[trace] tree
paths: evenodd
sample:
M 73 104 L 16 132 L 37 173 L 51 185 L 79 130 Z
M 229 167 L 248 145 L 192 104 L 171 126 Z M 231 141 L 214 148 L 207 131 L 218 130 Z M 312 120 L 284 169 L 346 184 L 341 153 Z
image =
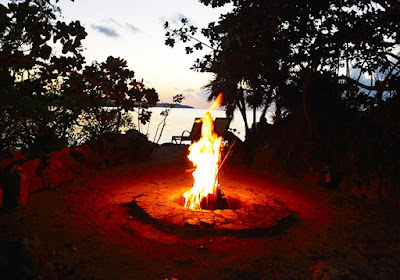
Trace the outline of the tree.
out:
M 110 56 L 105 62 L 99 63 L 95 62 L 91 65 L 84 68 L 83 75 L 95 80 L 99 85 L 93 84 L 89 81 L 82 79 L 73 83 L 74 87 L 70 91 L 70 84 L 65 84 L 67 90 L 73 94 L 77 92 L 84 92 L 83 98 L 87 101 L 83 104 L 87 104 L 82 112 L 86 119 L 83 123 L 79 118 L 74 124 L 80 128 L 74 128 L 73 131 L 80 131 L 74 138 L 80 141 L 101 137 L 102 134 L 112 132 L 118 132 L 121 127 L 125 127 L 134 124 L 129 111 L 135 111 L 138 115 L 138 122 L 136 127 L 140 132 L 141 124 L 146 124 L 150 119 L 152 113 L 145 109 L 155 105 L 159 101 L 157 93 L 154 88 L 146 88 L 142 81 L 139 81 L 134 78 L 134 71 L 127 69 L 127 62 L 123 59 Z M 103 90 L 105 88 L 112 90 Z M 88 124 L 86 120 L 90 120 Z
M 57 5 L 58 0 L 12 0 L 7 6 L 0 4 L 0 74 L 1 78 L 0 89 L 0 128 L 1 150 L 28 149 L 32 152 L 37 152 L 56 149 L 90 140 L 110 131 L 117 132 L 123 125 L 132 125 L 127 111 L 139 107 L 141 122 L 147 122 L 149 115 L 145 108 L 158 102 L 156 90 L 146 88 L 143 83 L 134 79 L 134 72 L 126 68 L 126 61 L 120 58 L 109 57 L 106 62 L 86 64 L 82 52 L 82 40 L 88 35 L 78 20 L 68 23 L 59 20 L 61 12 Z M 56 49 L 61 49 L 61 53 L 57 53 Z
M 292 88 L 296 86 L 301 93 L 303 112 L 313 133 L 318 135 L 310 112 L 308 91 L 316 76 L 324 74 L 337 84 L 343 84 L 337 93 L 345 98 L 357 98 L 371 104 L 359 104 L 355 111 L 375 110 L 382 102 L 391 98 L 396 94 L 399 77 L 399 55 L 397 51 L 400 42 L 399 31 L 400 23 L 397 19 L 400 11 L 397 1 L 321 1 L 309 0 L 305 1 L 291 0 L 278 1 L 212 0 L 200 0 L 203 4 L 218 7 L 231 3 L 234 9 L 221 17 L 218 23 L 211 23 L 200 31 L 208 41 L 204 45 L 212 47 L 211 53 L 195 61 L 194 69 L 214 73 L 214 80 L 207 86 L 210 90 L 210 98 L 214 97 L 217 91 L 226 92 L 224 103 L 229 110 L 238 107 L 247 124 L 243 109 L 245 103 L 254 108 L 261 105 L 265 106 L 263 112 L 273 101 L 277 110 L 287 107 L 283 102 L 288 99 L 282 97 L 287 87 Z M 165 26 L 168 30 L 166 44 L 174 47 L 175 40 L 181 40 L 188 45 L 185 49 L 188 53 L 202 48 L 202 44 L 197 41 L 189 45 L 198 32 L 198 27 L 189 26 L 184 20 L 182 28 L 170 29 L 167 22 Z M 366 74 L 373 77 L 365 80 Z M 347 68 L 347 75 L 341 74 Z M 276 115 L 281 116 L 281 112 L 277 111 Z
M 181 94 L 176 94 L 178 95 L 173 96 L 173 103 L 169 105 L 171 106 L 169 108 L 165 108 L 160 114 L 163 118 L 162 119 L 158 125 L 154 136 L 153 143 L 158 144 L 160 140 L 163 133 L 164 129 L 166 125 L 166 120 L 173 108 L 174 108 L 183 101 L 185 97 Z

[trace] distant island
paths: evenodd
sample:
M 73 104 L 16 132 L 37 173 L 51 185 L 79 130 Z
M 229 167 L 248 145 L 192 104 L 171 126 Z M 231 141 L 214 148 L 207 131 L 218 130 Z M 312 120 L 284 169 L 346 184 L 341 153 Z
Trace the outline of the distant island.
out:
M 194 109 L 194 107 L 187 105 L 178 104 L 164 103 L 157 103 L 157 106 L 155 107 L 159 107 L 170 108 L 172 106 L 174 106 L 176 108 L 190 108 Z
M 189 108 L 194 109 L 194 107 L 187 105 L 178 104 L 166 103 L 157 103 L 156 106 L 150 106 L 153 107 L 158 107 L 169 108 L 174 105 L 174 108 Z M 103 102 L 103 106 L 108 107 L 115 107 L 116 101 L 114 100 L 107 100 Z M 135 102 L 135 106 L 140 106 L 143 104 L 140 102 Z M 55 102 L 54 105 L 55 105 L 59 104 Z

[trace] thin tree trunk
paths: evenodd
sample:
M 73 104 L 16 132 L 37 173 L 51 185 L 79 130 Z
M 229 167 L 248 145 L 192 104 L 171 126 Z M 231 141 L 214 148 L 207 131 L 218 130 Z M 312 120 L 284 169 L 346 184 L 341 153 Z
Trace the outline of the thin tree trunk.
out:
M 271 94 L 270 94 L 265 97 L 265 105 L 263 109 L 260 117 L 260 121 L 263 120 L 266 122 L 267 122 L 266 115 L 268 109 L 271 103 L 272 99 L 273 90 L 272 89 Z
M 303 109 L 305 117 L 309 127 L 314 134 L 318 136 L 318 133 L 315 128 L 312 121 L 311 117 L 309 113 L 308 102 L 308 92 L 311 79 L 312 71 L 312 69 L 307 68 L 306 70 L 305 77 L 302 90 L 302 97 Z
M 249 133 L 249 129 L 246 112 L 246 108 L 243 94 L 243 90 L 244 89 L 240 88 L 241 92 L 239 95 L 238 102 L 237 100 L 238 107 L 242 115 L 243 120 L 245 125 L 245 136 L 246 138 Z
M 254 105 L 253 110 L 253 126 L 252 124 L 253 128 L 256 124 L 256 108 Z

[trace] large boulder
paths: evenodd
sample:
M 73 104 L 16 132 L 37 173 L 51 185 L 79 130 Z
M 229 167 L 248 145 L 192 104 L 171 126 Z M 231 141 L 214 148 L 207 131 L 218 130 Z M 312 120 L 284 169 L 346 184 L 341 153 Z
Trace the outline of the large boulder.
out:
M 22 152 L 16 151 L 12 151 L 14 152 L 7 152 L 0 155 L 0 170 L 3 171 L 7 168 L 18 163 L 23 162 L 27 160 L 26 156 L 21 153 Z
M 127 148 L 127 153 L 131 160 L 146 160 L 148 159 L 150 155 L 152 150 L 152 146 L 151 142 L 147 139 L 147 137 L 136 130 L 128 130 L 125 135 L 128 139 L 127 143 L 130 143 L 130 145 L 128 149 Z
M 125 134 L 107 134 L 102 138 L 87 145 L 82 145 L 71 150 L 68 148 L 51 153 L 44 157 L 32 160 L 28 160 L 22 153 L 16 152 L 4 153 L 0 155 L 0 206 L 5 206 L 10 208 L 25 205 L 28 199 L 28 193 L 40 190 L 44 187 L 53 188 L 73 179 L 77 175 L 84 173 L 88 173 L 94 169 L 105 169 L 107 166 L 130 162 L 136 160 L 144 160 L 149 158 L 152 149 L 152 145 L 148 140 L 146 136 L 135 130 L 130 130 Z
M 73 179 L 77 173 L 80 173 L 81 169 L 81 165 L 74 158 L 71 154 L 70 149 L 66 148 L 64 149 L 50 154 L 41 162 L 38 172 L 42 179 L 45 187 L 53 188 L 65 182 L 69 181 Z
M 102 140 L 98 139 L 89 143 L 88 144 L 88 148 L 89 146 L 91 152 L 89 161 L 88 162 L 89 166 L 93 167 L 92 168 L 100 170 L 105 168 L 107 166 L 106 163 L 106 159 L 104 149 L 104 144 Z
M 40 190 L 43 188 L 43 184 L 42 180 L 38 174 L 37 172 L 39 166 L 41 162 L 40 158 L 32 160 L 28 161 L 27 161 L 17 167 L 21 176 L 21 180 L 20 184 L 25 185 L 24 188 L 28 188 L 29 192 L 32 192 Z
M 111 137 L 107 138 L 105 142 L 105 147 L 107 147 L 106 152 L 108 161 L 113 164 L 123 163 L 127 163 L 131 161 L 132 161 L 132 159 L 129 155 L 129 151 L 131 148 L 131 144 L 129 141 L 129 139 L 126 134 L 116 134 Z
M 131 162 L 135 160 L 144 160 L 149 158 L 151 151 L 151 143 L 148 141 L 147 137 L 136 130 L 130 130 L 123 134 L 117 134 L 113 133 L 105 134 L 102 138 L 92 142 L 89 145 L 91 152 L 92 150 L 91 158 L 92 164 L 96 164 L 96 169 L 102 169 L 108 166 Z
M 94 154 L 92 149 L 86 144 L 82 145 L 74 148 L 70 150 L 70 153 L 74 160 L 80 163 L 80 173 L 84 174 L 89 173 L 96 167 L 96 163 L 94 163 Z

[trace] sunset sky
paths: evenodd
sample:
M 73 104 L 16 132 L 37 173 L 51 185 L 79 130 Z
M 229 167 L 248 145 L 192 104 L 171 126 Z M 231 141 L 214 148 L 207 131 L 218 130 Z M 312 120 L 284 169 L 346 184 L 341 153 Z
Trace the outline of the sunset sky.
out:
M 204 27 L 210 22 L 218 19 L 220 14 L 229 11 L 231 7 L 225 7 L 218 9 L 207 7 L 195 0 L 150 0 L 146 1 L 132 0 L 75 0 L 75 2 L 61 0 L 59 4 L 65 21 L 79 20 L 86 29 L 88 35 L 83 44 L 86 49 L 84 53 L 88 63 L 94 60 L 103 61 L 110 55 L 127 59 L 129 69 L 134 70 L 136 79 L 144 79 L 145 85 L 156 89 L 162 102 L 170 102 L 173 95 L 181 93 L 186 97 L 183 103 L 199 108 L 208 108 L 205 92 L 200 88 L 211 79 L 211 74 L 197 73 L 189 69 L 200 53 L 186 55 L 182 44 L 178 44 L 173 49 L 164 44 L 165 39 L 163 25 L 165 21 L 169 21 L 172 26 L 179 26 L 180 18 L 187 17 L 195 26 Z M 9 1 L 0 0 L 1 4 Z

